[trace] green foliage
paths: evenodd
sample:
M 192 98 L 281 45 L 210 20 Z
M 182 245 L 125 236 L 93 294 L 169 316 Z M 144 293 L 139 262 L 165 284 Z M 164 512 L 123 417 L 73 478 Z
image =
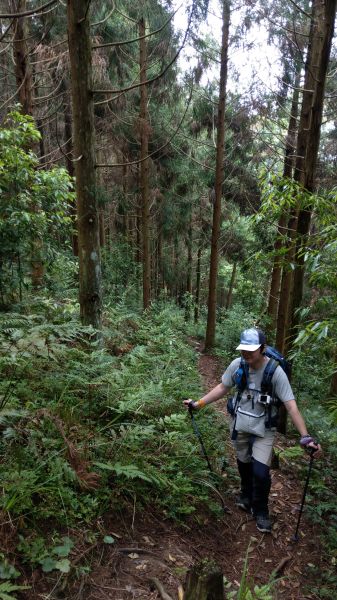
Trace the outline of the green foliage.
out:
M 0 579 L 14 579 L 20 576 L 20 572 L 11 564 L 8 561 L 5 557 L 4 554 L 0 554 Z
M 24 561 L 29 563 L 33 567 L 40 565 L 43 572 L 48 573 L 55 570 L 59 571 L 62 573 L 69 573 L 71 566 L 71 562 L 68 557 L 75 543 L 68 537 L 64 537 L 58 541 L 56 538 L 52 544 L 46 545 L 44 538 L 37 536 L 30 538 L 25 538 L 20 535 L 20 541 L 18 545 L 18 550 L 20 551 Z
M 0 600 L 15 600 L 17 596 L 13 596 L 13 592 L 25 590 L 30 589 L 28 586 L 22 586 L 13 584 L 9 582 L 0 582 Z
M 48 170 L 37 169 L 39 162 L 37 157 L 30 148 L 37 142 L 40 136 L 31 117 L 21 114 L 18 110 L 14 110 L 6 118 L 0 132 L 1 153 L 0 158 L 0 190 L 1 198 L 0 221 L 0 236 L 2 241 L 0 251 L 0 302 L 5 305 L 15 302 L 29 284 L 30 261 L 38 259 L 46 264 L 53 259 L 57 246 L 66 244 L 70 235 L 71 225 L 69 214 L 69 207 L 74 197 L 71 180 L 65 169 L 55 168 Z
M 227 592 L 226 593 L 226 599 L 229 600 L 235 599 L 236 600 L 273 600 L 274 596 L 273 592 L 276 584 L 276 580 L 273 574 L 272 574 L 268 583 L 260 586 L 253 583 L 248 576 L 248 569 L 249 553 L 252 549 L 252 541 L 248 546 L 244 562 L 240 585 L 239 589 Z M 232 583 L 226 580 L 225 583 L 225 589 L 228 589 L 232 587 Z
M 207 468 L 181 399 L 186 393 L 200 396 L 200 382 L 196 368 L 194 351 L 184 342 L 185 326 L 183 315 L 171 306 L 156 305 L 148 315 L 139 316 L 120 305 L 108 311 L 106 317 L 106 349 L 90 350 L 87 341 L 90 332 L 72 321 L 52 324 L 36 304 L 36 313 L 31 315 L 3 314 L 0 326 L 0 353 L 1 385 L 6 400 L 0 420 L 0 465 L 1 486 L 0 507 L 15 517 L 23 516 L 28 528 L 21 541 L 19 550 L 32 565 L 38 564 L 47 572 L 52 569 L 67 572 L 71 566 L 66 555 L 60 556 L 52 546 L 35 537 L 30 541 L 29 530 L 35 528 L 37 522 L 53 522 L 55 527 L 89 524 L 109 508 L 127 507 L 135 502 L 140 507 L 149 506 L 177 520 L 194 513 L 199 505 L 206 503 L 218 510 L 219 501 L 210 487 L 199 482 L 208 479 Z M 213 462 L 220 462 L 220 429 L 214 428 L 213 412 L 211 408 L 197 418 Z M 90 487 L 90 478 L 99 476 L 98 485 Z

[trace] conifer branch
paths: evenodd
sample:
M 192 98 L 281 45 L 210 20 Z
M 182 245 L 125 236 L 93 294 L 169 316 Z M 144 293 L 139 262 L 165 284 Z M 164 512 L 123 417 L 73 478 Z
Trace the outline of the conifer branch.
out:
M 96 49 L 103 48 L 107 47 L 120 46 L 136 42 L 160 33 L 170 22 L 181 7 L 181 5 L 167 20 L 160 28 L 154 31 L 139 37 L 131 39 L 124 41 L 111 42 L 109 43 L 93 45 L 91 49 Z
M 20 13 L 18 13 L 0 14 L 0 19 L 15 18 L 19 18 L 27 16 L 31 16 L 41 12 L 45 9 L 54 4 L 58 2 L 58 0 L 50 0 L 50 1 L 43 5 L 35 9 L 33 9 Z

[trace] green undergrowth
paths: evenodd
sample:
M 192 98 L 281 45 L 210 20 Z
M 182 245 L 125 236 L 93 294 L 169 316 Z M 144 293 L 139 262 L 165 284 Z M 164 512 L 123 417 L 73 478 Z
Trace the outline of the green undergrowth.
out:
M 18 529 L 21 540 L 16 552 L 33 566 L 49 557 L 48 551 L 38 554 L 33 550 L 44 531 L 62 532 L 72 528 L 90 528 L 105 512 L 133 507 L 136 512 L 146 510 L 160 513 L 162 517 L 181 521 L 197 512 L 200 506 L 220 511 L 218 499 L 213 492 L 218 481 L 211 480 L 188 414 L 182 403 L 183 396 L 200 396 L 201 384 L 193 348 L 187 343 L 183 315 L 171 306 L 157 306 L 144 316 L 127 311 L 123 305 L 107 310 L 104 320 L 104 347 L 91 340 L 93 333 L 89 328 L 82 328 L 73 318 L 71 309 L 60 319 L 61 306 L 55 306 L 55 319 L 52 310 L 48 305 L 48 319 L 38 302 L 33 314 L 9 313 L 0 315 L 0 367 L 1 371 L 0 398 L 0 509 Z M 208 451 L 214 465 L 221 464 L 220 424 L 215 420 L 213 410 L 198 415 L 198 425 L 203 436 L 210 441 Z

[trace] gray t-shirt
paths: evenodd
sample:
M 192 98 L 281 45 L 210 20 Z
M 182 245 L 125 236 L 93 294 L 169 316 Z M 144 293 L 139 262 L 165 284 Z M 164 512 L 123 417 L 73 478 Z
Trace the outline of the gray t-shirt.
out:
M 246 409 L 256 414 L 261 414 L 264 408 L 258 401 L 261 391 L 261 383 L 265 367 L 270 358 L 265 357 L 267 360 L 259 370 L 249 369 L 249 376 L 246 388 L 242 394 L 240 402 L 241 409 Z M 295 398 L 287 376 L 281 367 L 277 366 L 272 378 L 273 394 L 283 402 L 287 402 Z M 236 358 L 229 365 L 222 377 L 222 384 L 230 388 L 235 386 L 234 375 L 240 365 L 241 358 Z M 272 413 L 276 412 L 274 406 Z

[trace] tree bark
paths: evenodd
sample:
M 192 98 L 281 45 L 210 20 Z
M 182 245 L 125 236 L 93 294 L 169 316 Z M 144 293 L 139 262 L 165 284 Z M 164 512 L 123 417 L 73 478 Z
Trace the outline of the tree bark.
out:
M 33 116 L 33 83 L 32 72 L 29 57 L 29 50 L 27 42 L 28 36 L 27 17 L 19 17 L 15 19 L 15 31 L 13 41 L 13 47 L 17 92 L 18 100 L 21 105 L 21 113 L 28 115 Z M 43 252 L 43 243 L 41 238 L 35 237 L 31 242 L 31 276 L 32 286 L 34 290 L 38 290 L 43 284 L 44 272 L 44 264 L 42 256 Z M 24 13 L 26 10 L 26 0 L 19 0 L 16 8 L 18 13 Z M 39 209 L 34 204 L 31 208 L 32 212 L 37 213 Z
M 237 266 L 237 262 L 234 262 L 233 265 L 230 283 L 226 299 L 225 309 L 227 310 L 231 307 L 233 294 L 233 290 L 236 276 Z
M 140 166 L 140 181 L 142 212 L 142 252 L 143 274 L 143 306 L 144 310 L 149 307 L 151 298 L 151 271 L 150 248 L 150 237 L 149 226 L 150 218 L 149 195 L 149 159 L 145 159 L 148 155 L 148 131 L 149 129 L 147 111 L 147 88 L 146 84 L 147 74 L 147 48 L 145 36 L 145 21 L 142 17 L 139 23 L 139 30 L 140 44 L 139 49 L 140 81 L 141 85 L 140 90 L 140 136 L 141 144 L 140 157 L 141 161 Z
M 68 38 L 71 75 L 71 83 L 76 184 L 78 224 L 79 266 L 79 296 L 81 320 L 84 325 L 91 325 L 96 329 L 101 329 L 101 312 L 102 308 L 101 293 L 101 266 L 99 236 L 99 218 L 96 192 L 95 159 L 94 146 L 95 142 L 94 121 L 94 111 L 92 87 L 92 66 L 91 57 L 90 26 L 88 18 L 88 11 L 90 0 L 68 0 L 67 6 L 68 20 Z
M 219 92 L 218 119 L 216 158 L 215 191 L 215 199 L 214 203 L 211 245 L 210 270 L 209 281 L 208 307 L 207 326 L 205 344 L 205 352 L 213 347 L 215 342 L 216 316 L 217 285 L 218 267 L 218 253 L 221 219 L 221 209 L 222 189 L 224 169 L 224 153 L 225 119 L 226 95 L 227 82 L 228 60 L 229 29 L 230 15 L 230 5 L 229 0 L 223 0 L 222 44 L 221 49 L 220 83 Z
M 61 90 L 64 94 L 63 111 L 64 109 L 64 149 L 66 157 L 65 159 L 66 163 L 66 167 L 70 177 L 74 178 L 75 172 L 74 163 L 72 159 L 73 153 L 72 117 L 71 112 L 71 108 L 69 98 L 69 94 L 65 80 L 63 80 L 62 83 Z M 78 256 L 78 236 L 77 215 L 76 198 L 69 208 L 73 226 L 72 239 L 72 247 L 74 256 Z
M 15 70 L 18 99 L 21 105 L 22 114 L 32 115 L 33 113 L 32 73 L 29 58 L 29 53 L 27 43 L 28 34 L 27 29 L 27 19 L 24 17 L 18 17 L 16 20 L 14 37 L 13 41 L 14 53 Z M 18 0 L 17 7 L 17 13 L 23 13 L 26 9 L 26 0 Z
M 284 258 L 284 263 L 282 273 L 281 289 L 280 294 L 276 332 L 276 339 L 275 344 L 277 349 L 284 355 L 289 344 L 288 343 L 287 332 L 289 328 L 289 322 L 291 301 L 293 292 L 293 271 L 291 266 L 294 262 L 295 258 L 295 253 L 297 218 L 297 211 L 294 209 L 291 214 L 288 224 L 288 240 L 287 242 L 288 246 L 287 253 Z
M 284 262 L 284 258 L 280 257 L 280 252 L 283 247 L 288 219 L 287 213 L 283 212 L 279 219 L 277 234 L 274 246 L 274 251 L 275 255 L 274 259 L 268 306 L 267 312 L 270 318 L 270 329 L 274 336 L 277 327 L 278 313 L 281 293 L 282 271 L 286 266 Z M 294 159 L 294 153 L 296 146 L 297 120 L 298 114 L 300 75 L 297 75 L 294 82 L 294 86 L 289 123 L 286 140 L 284 161 L 283 178 L 291 178 L 293 173 Z M 284 339 L 285 330 L 282 335 Z M 285 309 L 282 306 L 282 311 Z
M 336 11 L 336 0 L 313 0 L 312 9 L 312 14 L 308 54 L 306 65 L 303 98 L 298 139 L 297 156 L 294 178 L 306 192 L 313 192 L 320 136 L 324 98 L 325 85 L 333 36 Z M 299 211 L 297 228 L 296 265 L 294 275 L 294 290 L 289 337 L 293 340 L 296 334 L 299 318 L 296 311 L 301 306 L 304 288 L 304 249 L 309 233 L 311 218 L 311 206 Z
M 201 275 L 201 261 L 202 249 L 201 242 L 199 242 L 199 245 L 197 253 L 196 279 L 195 294 L 195 298 L 194 319 L 194 323 L 198 323 L 199 319 L 200 301 L 200 297 Z

